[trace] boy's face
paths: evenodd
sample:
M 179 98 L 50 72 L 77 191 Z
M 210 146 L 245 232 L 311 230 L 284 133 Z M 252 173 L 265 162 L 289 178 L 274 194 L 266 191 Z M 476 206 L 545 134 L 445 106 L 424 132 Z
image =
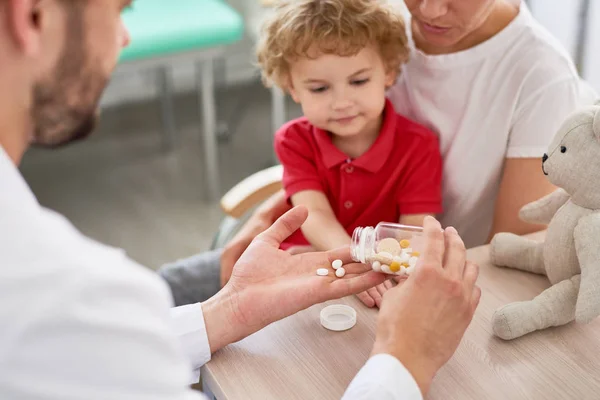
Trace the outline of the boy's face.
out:
M 292 64 L 290 71 L 290 93 L 295 101 L 301 104 L 304 114 L 313 125 L 339 136 L 352 136 L 367 132 L 379 123 L 379 119 L 385 106 L 385 89 L 392 85 L 396 77 L 396 71 L 387 73 L 380 55 L 374 47 L 368 46 L 355 55 L 348 57 L 326 54 L 314 59 L 302 58 Z

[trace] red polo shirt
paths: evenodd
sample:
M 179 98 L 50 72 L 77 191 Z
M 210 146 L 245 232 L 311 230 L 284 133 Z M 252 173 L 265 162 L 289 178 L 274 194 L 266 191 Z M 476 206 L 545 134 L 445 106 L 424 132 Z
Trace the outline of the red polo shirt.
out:
M 288 197 L 305 190 L 315 190 L 325 193 L 337 219 L 350 235 L 357 226 L 374 226 L 380 222 L 397 222 L 402 214 L 436 214 L 442 211 L 441 187 L 442 163 L 437 136 L 426 128 L 396 113 L 391 102 L 387 100 L 380 134 L 372 146 L 362 155 L 355 159 L 349 158 L 332 143 L 329 133 L 314 126 L 304 117 L 288 122 L 275 135 L 275 150 L 284 168 L 283 185 Z M 309 244 L 299 230 L 281 246 L 286 249 L 292 245 Z

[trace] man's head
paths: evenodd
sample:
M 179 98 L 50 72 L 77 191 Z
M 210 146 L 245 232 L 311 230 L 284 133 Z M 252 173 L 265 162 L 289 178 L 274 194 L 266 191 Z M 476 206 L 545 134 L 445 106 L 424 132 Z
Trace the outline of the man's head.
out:
M 264 26 L 257 53 L 266 83 L 274 83 L 290 93 L 294 99 L 301 104 L 305 115 L 315 126 L 343 136 L 355 134 L 365 130 L 374 119 L 380 117 L 385 103 L 385 90 L 394 83 L 401 66 L 408 58 L 407 40 L 403 18 L 392 8 L 381 1 L 365 0 L 288 0 L 279 2 L 274 15 Z
M 29 91 L 26 102 L 31 120 L 28 133 L 30 143 L 48 146 L 56 146 L 87 136 L 94 127 L 99 100 L 114 68 L 121 49 L 127 45 L 129 39 L 120 17 L 123 8 L 130 4 L 130 0 L 4 0 L 0 6 L 1 21 L 0 26 L 0 49 L 5 57 L 10 57 L 13 66 L 22 70 L 20 78 L 24 81 L 20 87 L 24 91 Z

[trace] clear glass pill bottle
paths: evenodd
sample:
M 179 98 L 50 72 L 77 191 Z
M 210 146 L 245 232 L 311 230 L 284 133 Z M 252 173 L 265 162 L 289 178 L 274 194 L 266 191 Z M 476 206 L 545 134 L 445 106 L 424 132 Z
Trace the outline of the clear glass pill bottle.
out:
M 353 261 L 370 265 L 374 271 L 398 275 L 407 275 L 413 272 L 423 248 L 423 231 L 422 227 L 383 222 L 374 227 L 358 227 L 353 231 L 351 250 Z

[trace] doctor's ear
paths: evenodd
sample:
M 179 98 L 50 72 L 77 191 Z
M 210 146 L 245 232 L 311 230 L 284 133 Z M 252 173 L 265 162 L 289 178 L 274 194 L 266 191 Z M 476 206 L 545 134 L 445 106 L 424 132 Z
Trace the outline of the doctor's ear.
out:
M 8 34 L 7 36 L 11 38 L 17 49 L 26 56 L 35 56 L 41 49 L 41 28 L 43 5 L 39 0 L 4 0 L 0 9 L 4 17 L 4 27 Z

